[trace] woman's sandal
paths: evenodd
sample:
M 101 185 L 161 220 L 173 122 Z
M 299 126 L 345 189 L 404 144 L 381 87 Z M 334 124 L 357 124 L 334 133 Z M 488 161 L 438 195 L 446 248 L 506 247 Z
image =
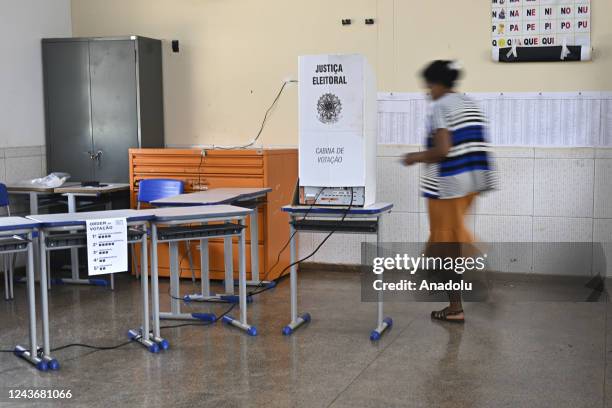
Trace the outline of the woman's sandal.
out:
M 463 313 L 463 310 L 455 311 L 449 311 L 449 306 L 439 311 L 431 311 L 431 318 L 437 320 L 451 322 L 460 323 L 464 323 L 464 318 L 447 318 L 450 316 L 455 316 Z

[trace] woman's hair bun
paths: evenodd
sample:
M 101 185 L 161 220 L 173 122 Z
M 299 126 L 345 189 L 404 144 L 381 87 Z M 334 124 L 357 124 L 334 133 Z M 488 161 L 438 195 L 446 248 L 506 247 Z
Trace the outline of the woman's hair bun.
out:
M 454 88 L 455 82 L 462 76 L 462 66 L 458 61 L 444 60 L 436 60 L 427 65 L 422 72 L 423 79 L 429 83 L 436 83 L 441 84 L 450 88 Z

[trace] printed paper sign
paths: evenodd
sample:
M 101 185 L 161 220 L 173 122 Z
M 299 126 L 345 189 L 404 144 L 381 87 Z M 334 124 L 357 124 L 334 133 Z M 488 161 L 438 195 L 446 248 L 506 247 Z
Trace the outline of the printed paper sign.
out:
M 127 222 L 125 218 L 105 218 L 107 219 L 90 220 L 86 220 L 88 266 L 88 272 L 89 276 L 96 275 L 124 272 L 128 270 L 128 253 Z
M 364 161 L 364 59 L 361 55 L 334 55 L 300 56 L 299 61 L 299 127 L 300 131 L 299 146 L 299 176 L 301 185 L 316 186 L 361 186 L 365 184 Z
M 590 0 L 491 0 L 492 8 L 492 44 L 494 57 L 504 49 L 515 47 L 561 47 L 580 46 L 586 50 L 590 50 L 591 10 Z

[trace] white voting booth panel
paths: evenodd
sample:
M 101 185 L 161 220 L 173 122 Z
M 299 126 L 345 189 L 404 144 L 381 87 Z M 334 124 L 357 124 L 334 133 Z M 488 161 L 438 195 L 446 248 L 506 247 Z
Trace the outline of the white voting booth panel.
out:
M 376 179 L 377 98 L 375 76 L 364 56 L 356 54 L 349 55 L 316 55 L 299 57 L 299 191 L 301 204 L 316 204 L 349 205 L 351 201 L 351 189 L 353 193 L 352 206 L 366 206 L 375 203 Z

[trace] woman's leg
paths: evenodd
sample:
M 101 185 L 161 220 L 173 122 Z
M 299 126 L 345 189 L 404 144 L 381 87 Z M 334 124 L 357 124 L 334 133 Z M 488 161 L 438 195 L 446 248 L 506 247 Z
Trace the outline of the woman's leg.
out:
M 471 248 L 465 248 L 465 246 L 469 246 L 474 240 L 472 233 L 469 228 L 466 227 L 465 222 L 465 218 L 475 199 L 478 193 L 472 193 L 467 196 L 459 199 L 459 203 L 458 206 L 461 212 L 461 218 L 459 219 L 462 231 L 457 238 L 457 240 L 460 244 L 458 250 L 459 251 L 458 256 L 466 256 L 465 251 L 472 252 Z M 450 303 L 449 308 L 450 311 L 460 313 L 452 317 L 463 320 L 464 317 L 462 303 L 461 291 L 449 291 L 448 294 Z
M 470 229 L 465 226 L 465 218 L 472 205 L 477 193 L 472 193 L 465 197 L 458 199 L 458 210 L 460 211 L 461 215 L 458 220 L 461 226 L 461 231 L 456 238 L 459 245 L 457 256 L 464 256 L 464 251 L 467 249 L 462 247 L 467 244 L 471 244 L 474 240 Z M 462 303 L 461 291 L 449 291 L 448 293 L 450 305 L 449 306 L 449 310 L 453 312 L 459 313 L 459 314 L 451 316 L 457 319 L 464 319 Z
M 429 243 L 443 248 L 444 256 L 455 258 L 462 256 L 462 245 L 473 242 L 473 237 L 471 232 L 465 225 L 465 217 L 474 200 L 476 193 L 467 196 L 455 199 L 439 200 L 429 199 L 428 204 L 430 227 L 430 236 Z M 449 302 L 449 306 L 442 310 L 432 312 L 432 318 L 451 321 L 463 321 L 464 317 L 460 291 L 448 291 Z M 450 279 L 455 278 L 454 272 L 451 272 Z

